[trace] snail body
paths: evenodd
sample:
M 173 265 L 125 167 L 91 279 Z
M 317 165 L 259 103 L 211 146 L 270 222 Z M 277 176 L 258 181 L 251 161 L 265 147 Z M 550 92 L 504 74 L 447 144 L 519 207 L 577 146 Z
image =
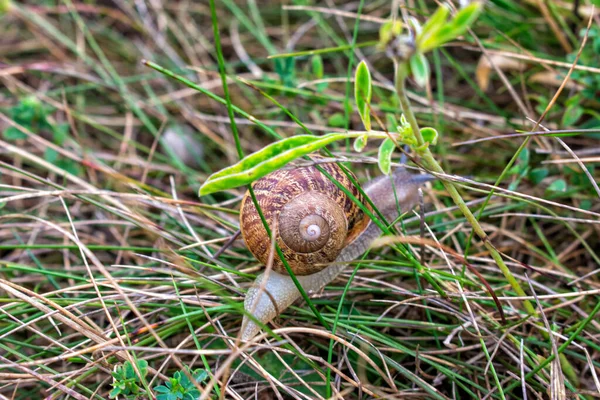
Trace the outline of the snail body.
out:
M 272 172 L 254 183 L 253 187 L 257 200 L 281 250 L 300 284 L 308 294 L 317 292 L 338 276 L 348 262 L 360 256 L 381 233 L 379 227 L 341 190 L 314 166 Z M 300 297 L 299 291 L 276 254 L 272 261 L 272 269 L 259 275 L 247 293 L 244 305 L 246 312 L 265 325 Z M 398 215 L 398 210 L 406 211 L 413 207 L 418 197 L 417 189 L 429 177 L 410 174 L 400 167 L 390 176 L 381 176 L 364 185 L 364 191 L 387 220 L 392 222 Z M 244 240 L 252 253 L 264 264 L 268 263 L 272 244 L 250 196 L 245 194 L 240 215 L 240 226 Z M 336 164 L 325 163 L 320 166 L 365 205 L 364 198 L 350 180 Z M 248 340 L 255 336 L 261 327 L 245 315 L 242 324 L 242 340 Z

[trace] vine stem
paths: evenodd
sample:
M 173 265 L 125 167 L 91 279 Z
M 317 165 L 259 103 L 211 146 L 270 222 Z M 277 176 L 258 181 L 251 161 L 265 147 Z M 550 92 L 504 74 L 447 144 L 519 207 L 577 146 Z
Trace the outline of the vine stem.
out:
M 408 71 L 408 67 L 407 63 L 400 63 L 394 60 L 395 68 L 395 84 L 400 103 L 404 116 L 411 127 L 418 146 L 424 150 L 418 152 L 425 167 L 432 172 L 439 174 L 445 174 L 444 170 L 435 158 L 428 146 L 426 146 L 417 121 L 411 107 L 410 102 L 407 96 L 405 84 Z M 442 180 L 443 185 L 457 207 L 458 207 L 472 227 L 476 235 L 483 241 L 484 245 L 508 282 L 519 297 L 527 297 L 527 295 L 519 283 L 505 263 L 498 251 L 491 242 L 477 219 L 465 203 L 453 182 Z M 571 364 L 562 353 L 559 356 L 564 374 L 578 387 L 578 379 Z M 529 300 L 525 299 L 523 305 L 526 313 L 532 316 L 536 316 L 536 310 Z M 542 329 L 541 332 L 546 339 L 549 339 L 549 333 Z
M 519 283 L 504 262 L 501 256 L 488 237 L 476 218 L 466 204 L 459 193 L 453 182 L 442 180 L 442 183 L 455 204 L 460 210 L 478 236 L 483 242 L 486 248 L 517 295 L 521 297 L 527 296 Z M 405 84 L 408 67 L 404 64 L 400 64 L 396 63 L 396 87 L 402 110 L 407 121 L 411 127 L 414 135 L 417 141 L 418 146 L 424 149 L 420 154 L 426 168 L 433 172 L 440 174 L 445 174 L 444 170 L 434 157 L 428 146 L 424 146 L 425 142 L 421 134 L 419 126 L 410 104 L 409 100 L 406 94 Z M 526 312 L 531 315 L 535 314 L 535 309 L 527 299 L 523 301 Z

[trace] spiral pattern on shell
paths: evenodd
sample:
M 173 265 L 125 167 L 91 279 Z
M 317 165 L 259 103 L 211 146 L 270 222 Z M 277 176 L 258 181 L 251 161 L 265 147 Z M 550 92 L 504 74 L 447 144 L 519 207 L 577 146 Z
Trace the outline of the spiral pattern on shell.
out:
M 295 275 L 306 275 L 318 272 L 326 267 L 326 263 L 334 261 L 344 247 L 354 239 L 368 225 L 369 219 L 350 198 L 314 166 L 308 166 L 276 171 L 256 181 L 253 185 L 255 196 L 271 231 L 276 233 L 276 241 Z M 240 216 L 240 228 L 247 247 L 260 262 L 267 264 L 272 243 L 250 196 L 247 192 L 242 201 Z M 362 203 L 363 197 L 340 167 L 332 163 L 324 163 L 319 166 L 341 184 Z M 276 253 L 273 260 L 273 270 L 282 273 L 288 273 Z

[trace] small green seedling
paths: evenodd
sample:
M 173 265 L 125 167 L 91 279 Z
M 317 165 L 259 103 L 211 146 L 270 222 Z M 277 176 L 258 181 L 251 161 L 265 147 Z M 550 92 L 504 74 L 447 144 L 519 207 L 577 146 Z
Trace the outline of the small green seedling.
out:
M 188 377 L 183 371 L 176 371 L 171 379 L 165 382 L 165 385 L 160 385 L 155 387 L 154 390 L 157 394 L 156 400 L 196 400 L 201 394 L 194 383 Z M 208 373 L 204 370 L 198 369 L 192 373 L 190 372 L 195 382 L 199 383 L 204 381 L 208 377 Z
M 63 147 L 68 137 L 70 127 L 68 123 L 55 123 L 51 118 L 54 108 L 44 104 L 34 96 L 29 96 L 22 99 L 14 106 L 7 111 L 13 121 L 27 130 L 36 134 L 43 132 L 51 133 L 53 144 Z M 44 153 L 44 159 L 62 169 L 74 175 L 78 175 L 81 173 L 80 166 L 73 160 L 60 155 L 57 151 L 50 147 L 47 147 Z M 3 137 L 8 141 L 14 141 L 27 139 L 27 135 L 20 129 L 15 126 L 10 126 L 3 131 Z
M 112 373 L 113 378 L 112 389 L 109 394 L 110 398 L 117 398 L 117 396 L 121 396 L 127 399 L 135 399 L 142 398 L 141 395 L 143 391 L 141 386 L 143 386 L 142 382 L 145 378 L 148 372 L 148 362 L 144 360 L 137 360 L 136 365 L 141 375 L 137 374 L 131 362 L 127 361 L 122 365 L 117 365 Z

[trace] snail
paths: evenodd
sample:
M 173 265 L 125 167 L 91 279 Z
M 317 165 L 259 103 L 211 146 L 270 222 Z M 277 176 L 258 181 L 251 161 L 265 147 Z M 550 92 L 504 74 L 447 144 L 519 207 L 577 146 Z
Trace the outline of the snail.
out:
M 311 165 L 292 169 L 277 170 L 256 181 L 252 186 L 257 201 L 277 244 L 297 279 L 308 294 L 317 292 L 334 279 L 345 268 L 345 263 L 359 257 L 381 233 L 380 229 L 355 202 L 315 166 Z M 273 245 L 250 195 L 246 193 L 242 201 L 240 216 L 240 229 L 247 247 L 259 261 L 266 265 L 271 261 L 272 269 L 259 275 L 247 293 L 244 305 L 246 312 L 264 324 L 268 323 L 300 297 L 300 293 L 277 254 L 271 255 Z M 405 212 L 414 206 L 418 197 L 418 187 L 430 176 L 409 174 L 404 168 L 398 168 L 389 176 L 381 176 L 364 185 L 364 191 L 389 223 L 397 218 L 399 209 Z M 368 209 L 367 202 L 342 169 L 336 163 L 324 163 L 319 166 L 347 189 L 352 195 Z M 261 327 L 244 315 L 241 336 L 242 340 L 249 340 L 257 334 Z

